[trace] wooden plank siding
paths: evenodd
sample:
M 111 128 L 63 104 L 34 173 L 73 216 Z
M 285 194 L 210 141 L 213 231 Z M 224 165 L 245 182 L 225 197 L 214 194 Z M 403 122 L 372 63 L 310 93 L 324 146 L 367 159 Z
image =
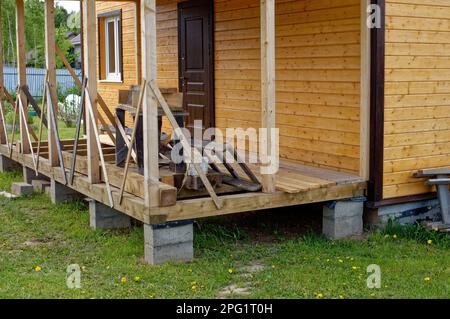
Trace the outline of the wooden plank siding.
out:
M 361 47 L 360 43 L 361 9 L 359 0 L 276 0 L 276 90 L 277 125 L 280 129 L 280 158 L 305 164 L 358 174 L 360 170 L 360 109 Z M 219 129 L 260 127 L 261 90 L 260 35 L 260 0 L 215 0 L 215 101 L 216 125 Z M 158 70 L 158 82 L 161 87 L 178 87 L 178 33 L 177 0 L 159 0 L 157 4 Z M 135 83 L 135 74 L 127 75 L 131 71 L 124 70 L 126 82 L 122 85 L 99 84 L 99 93 L 107 95 L 109 106 L 117 105 L 117 90 Z M 125 16 L 129 3 L 100 3 L 97 11 L 102 12 L 122 8 Z M 124 38 L 124 52 L 134 53 L 134 43 Z M 124 33 L 131 33 L 131 24 L 124 22 Z M 165 123 L 166 132 L 169 126 Z
M 386 69 L 384 182 L 383 195 L 385 199 L 428 193 L 433 189 L 425 186 L 423 181 L 412 177 L 413 172 L 420 169 L 450 166 L 450 22 L 450 0 L 421 1 L 417 0 L 386 0 Z

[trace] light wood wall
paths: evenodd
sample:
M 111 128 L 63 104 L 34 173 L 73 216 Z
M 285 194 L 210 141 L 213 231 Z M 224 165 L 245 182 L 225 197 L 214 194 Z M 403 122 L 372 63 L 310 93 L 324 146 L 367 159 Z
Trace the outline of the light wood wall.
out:
M 277 125 L 280 129 L 280 157 L 311 165 L 358 173 L 360 168 L 360 67 L 361 63 L 360 34 L 360 0 L 277 0 L 276 12 L 277 66 Z M 229 127 L 236 128 L 260 127 L 260 0 L 215 0 L 215 66 L 216 126 L 222 129 Z M 157 2 L 158 70 L 158 80 L 161 87 L 178 87 L 177 0 L 161 0 Z M 100 91 L 108 90 L 108 97 L 115 101 L 117 86 L 99 86 Z M 133 49 L 134 45 L 131 41 L 124 42 L 124 52 Z M 105 6 L 111 11 L 111 3 Z M 122 2 L 122 8 L 129 7 Z M 127 81 L 124 86 L 130 85 Z
M 450 0 L 386 0 L 386 14 L 386 66 L 385 129 L 384 198 L 390 198 L 420 194 L 430 192 L 431 188 L 424 186 L 424 181 L 415 179 L 411 176 L 415 170 L 429 168 L 450 166 Z
M 360 62 L 360 9 L 359 0 L 336 0 L 332 1 L 312 0 L 281 0 L 276 2 L 276 11 L 277 125 L 280 129 L 280 157 L 316 166 L 320 166 L 359 173 Z M 260 27 L 259 23 L 260 5 L 258 0 L 217 0 L 215 17 L 216 77 L 216 119 L 218 127 L 260 127 Z

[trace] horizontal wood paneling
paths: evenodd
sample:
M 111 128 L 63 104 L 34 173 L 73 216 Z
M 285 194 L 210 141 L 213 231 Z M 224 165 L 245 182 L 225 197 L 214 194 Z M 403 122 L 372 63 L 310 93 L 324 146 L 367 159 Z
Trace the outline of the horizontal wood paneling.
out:
M 280 157 L 311 165 L 359 173 L 360 141 L 360 0 L 277 0 L 276 12 L 277 124 L 281 133 Z M 260 0 L 215 0 L 215 65 L 216 125 L 220 128 L 260 128 Z M 161 87 L 178 87 L 177 0 L 157 0 L 158 81 Z M 100 88 L 114 100 L 117 93 L 108 90 L 118 88 L 109 86 Z M 128 41 L 123 48 L 132 52 L 135 45 Z M 165 130 L 169 131 L 169 125 L 165 123 Z M 130 4 L 122 3 L 123 8 Z
M 424 186 L 424 181 L 412 178 L 414 170 L 450 166 L 450 20 L 450 0 L 386 0 L 386 56 L 385 139 L 384 194 L 385 199 L 431 192 L 431 188 Z
M 360 115 L 360 6 L 358 0 L 321 1 L 315 0 L 278 0 L 276 4 L 276 17 L 277 125 L 280 129 L 280 157 L 312 165 L 359 173 Z M 260 26 L 259 19 L 261 3 L 257 0 L 216 0 L 215 26 L 216 92 L 216 114 L 218 127 L 260 127 Z

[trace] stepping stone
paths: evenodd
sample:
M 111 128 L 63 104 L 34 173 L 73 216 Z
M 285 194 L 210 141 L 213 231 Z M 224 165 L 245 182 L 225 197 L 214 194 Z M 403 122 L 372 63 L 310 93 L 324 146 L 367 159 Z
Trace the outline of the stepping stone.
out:
M 50 181 L 40 180 L 34 180 L 32 181 L 32 185 L 33 187 L 35 192 L 40 193 L 45 193 L 48 187 L 49 189 L 51 185 Z
M 13 183 L 11 189 L 11 193 L 18 196 L 25 196 L 33 194 L 34 192 L 33 186 L 30 184 L 25 183 L 21 182 L 22 183 Z
M 6 192 L 0 192 L 0 196 L 3 197 L 10 199 L 14 199 L 18 197 L 19 196 Z

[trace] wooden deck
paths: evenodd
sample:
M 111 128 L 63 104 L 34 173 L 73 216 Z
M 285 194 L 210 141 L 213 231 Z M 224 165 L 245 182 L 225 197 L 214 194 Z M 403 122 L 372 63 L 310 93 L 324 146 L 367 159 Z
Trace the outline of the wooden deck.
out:
M 281 167 L 276 179 L 276 186 L 277 192 L 273 194 L 257 193 L 245 193 L 233 191 L 226 187 L 218 193 L 224 205 L 218 210 L 206 193 L 179 193 L 175 199 L 164 207 L 146 208 L 144 201 L 144 177 L 138 173 L 136 169 L 130 171 L 126 181 L 123 202 L 119 205 L 119 192 L 123 174 L 123 169 L 114 165 L 115 157 L 112 148 L 105 143 L 103 147 L 105 154 L 107 172 L 111 186 L 115 209 L 147 224 L 156 224 L 168 221 L 175 221 L 262 210 L 267 209 L 351 198 L 365 195 L 366 183 L 354 175 L 301 165 L 294 163 L 282 162 Z M 87 169 L 86 141 L 82 140 L 77 155 L 77 161 L 73 185 L 67 186 L 86 196 L 107 205 L 109 201 L 104 176 L 102 176 L 102 183 L 96 184 L 89 184 Z M 61 167 L 51 167 L 47 157 L 44 143 L 40 160 L 39 173 L 64 184 L 64 176 Z M 12 159 L 29 168 L 34 170 L 34 162 L 31 154 L 21 155 L 13 146 Z M 62 141 L 64 163 L 68 175 L 71 160 L 73 141 Z M 0 154 L 9 158 L 9 151 L 7 145 L 0 145 Z M 259 169 L 255 166 L 250 166 L 253 172 L 258 176 Z M 162 168 L 161 173 L 163 177 L 165 173 Z

